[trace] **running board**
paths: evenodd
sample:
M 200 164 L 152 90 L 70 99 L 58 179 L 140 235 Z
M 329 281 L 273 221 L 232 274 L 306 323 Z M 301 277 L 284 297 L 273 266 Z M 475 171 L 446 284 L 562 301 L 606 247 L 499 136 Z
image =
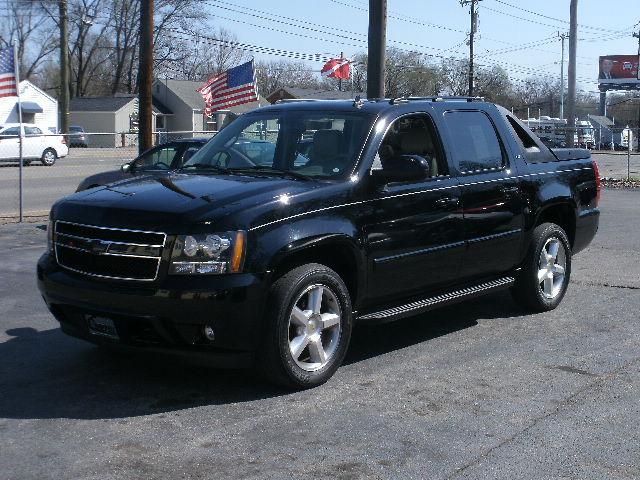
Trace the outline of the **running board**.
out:
M 486 294 L 492 291 L 506 288 L 510 286 L 514 283 L 515 279 L 508 276 L 473 286 L 457 290 L 405 304 L 370 313 L 362 314 L 357 317 L 357 321 L 367 321 L 382 322 L 393 321 L 405 317 L 418 314 L 438 307 Z

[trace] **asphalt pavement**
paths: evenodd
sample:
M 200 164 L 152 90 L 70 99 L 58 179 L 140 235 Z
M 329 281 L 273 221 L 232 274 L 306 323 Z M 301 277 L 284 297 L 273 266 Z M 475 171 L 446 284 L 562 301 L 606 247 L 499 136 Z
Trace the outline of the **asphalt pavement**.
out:
M 115 355 L 62 334 L 36 290 L 35 263 L 45 244 L 45 233 L 34 224 L 0 226 L 2 276 L 0 280 L 0 479 L 261 479 L 265 478 L 328 479 L 640 479 L 640 445 L 638 434 L 640 378 L 640 190 L 603 191 L 601 228 L 592 246 L 574 258 L 572 282 L 563 303 L 555 311 L 531 315 L 515 306 L 506 291 L 386 325 L 355 328 L 346 363 L 326 385 L 296 394 L 274 388 L 245 371 L 218 371 L 158 357 Z
M 89 175 L 106 171 L 118 169 L 125 162 L 133 159 L 137 154 L 137 149 L 130 148 L 71 148 L 69 156 L 59 159 L 52 167 L 46 167 L 38 161 L 32 162 L 30 166 L 23 168 L 24 188 L 23 194 L 24 212 L 28 215 L 33 216 L 46 215 L 54 202 L 63 196 L 73 193 L 81 181 Z M 18 177 L 19 171 L 17 164 L 0 164 L 0 217 L 14 216 L 18 213 L 19 199 Z
M 55 201 L 64 196 L 74 192 L 81 180 L 96 173 L 118 169 L 124 163 L 134 158 L 137 154 L 136 148 L 72 148 L 68 157 L 59 159 L 53 167 L 45 167 L 39 162 L 34 162 L 28 167 L 23 169 L 24 181 L 23 199 L 25 216 L 41 216 L 46 215 Z M 16 164 L 0 164 L 0 219 L 17 216 L 19 208 L 18 169 Z M 627 178 L 627 156 L 625 152 L 592 152 L 599 165 L 601 177 Z M 640 178 L 640 153 L 630 156 L 629 167 L 631 177 Z

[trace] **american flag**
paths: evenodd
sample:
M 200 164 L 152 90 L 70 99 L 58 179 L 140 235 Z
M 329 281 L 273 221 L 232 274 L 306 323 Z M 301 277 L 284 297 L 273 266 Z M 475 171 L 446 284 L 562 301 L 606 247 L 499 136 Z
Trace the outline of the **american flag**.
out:
M 242 104 L 258 100 L 257 86 L 255 76 L 255 72 L 253 61 L 249 61 L 226 71 L 209 79 L 204 85 L 197 89 L 203 96 L 205 103 L 205 115 L 209 117 L 216 111 L 225 109 Z
M 0 49 L 0 97 L 17 96 L 17 89 L 15 72 L 14 53 L 13 47 L 2 49 Z

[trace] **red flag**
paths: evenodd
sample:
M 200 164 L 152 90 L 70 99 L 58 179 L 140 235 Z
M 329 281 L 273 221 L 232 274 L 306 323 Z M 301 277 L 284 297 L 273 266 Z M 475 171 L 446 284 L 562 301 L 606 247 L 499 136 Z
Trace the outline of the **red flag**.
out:
M 323 67 L 321 71 L 321 75 L 327 77 L 342 79 L 350 79 L 350 60 L 344 58 L 330 59 Z

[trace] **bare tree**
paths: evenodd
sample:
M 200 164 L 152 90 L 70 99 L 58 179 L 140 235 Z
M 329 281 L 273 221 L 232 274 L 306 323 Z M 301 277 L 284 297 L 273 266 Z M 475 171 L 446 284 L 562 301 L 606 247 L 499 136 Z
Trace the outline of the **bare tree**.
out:
M 259 92 L 264 95 L 268 95 L 278 89 L 283 87 L 306 88 L 322 88 L 322 83 L 320 79 L 319 72 L 313 70 L 303 62 L 297 62 L 285 60 L 277 60 L 275 61 L 264 61 L 256 63 L 256 72 L 258 88 Z
M 72 92 L 73 96 L 83 96 L 87 94 L 93 83 L 99 75 L 99 69 L 105 65 L 110 58 L 110 44 L 107 40 L 109 25 L 99 19 L 108 13 L 102 0 L 75 0 L 70 6 L 69 12 L 70 34 L 70 55 L 72 74 L 71 81 L 73 85 Z
M 159 71 L 165 71 L 168 76 L 176 77 L 176 76 L 195 81 L 203 81 L 232 67 L 242 63 L 250 59 L 250 55 L 245 51 L 234 46 L 237 41 L 237 36 L 222 27 L 215 30 L 196 29 L 192 27 L 183 29 L 189 32 L 190 36 L 168 36 L 173 46 L 174 59 L 170 61 L 165 61 Z
M 0 24 L 0 46 L 11 46 L 15 40 L 17 42 L 20 74 L 20 79 L 29 79 L 38 74 L 48 55 L 57 49 L 58 43 L 56 37 L 52 39 L 50 33 L 52 25 L 45 11 L 37 1 L 13 0 L 6 0 L 6 13 L 11 19 Z
M 453 58 L 443 59 L 440 64 L 439 73 L 440 80 L 442 85 L 443 93 L 456 96 L 463 96 L 467 94 L 468 90 L 468 60 L 464 59 Z

